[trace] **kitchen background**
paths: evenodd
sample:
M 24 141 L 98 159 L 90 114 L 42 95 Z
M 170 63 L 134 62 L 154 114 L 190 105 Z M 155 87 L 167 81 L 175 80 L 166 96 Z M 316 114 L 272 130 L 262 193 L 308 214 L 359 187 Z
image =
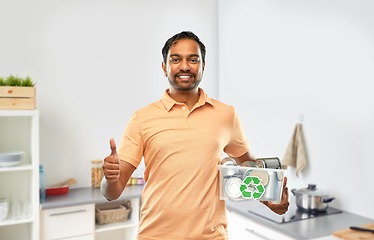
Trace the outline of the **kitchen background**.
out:
M 283 157 L 295 125 L 302 115 L 304 145 L 307 152 L 308 163 L 298 179 L 293 168 L 288 171 L 289 189 L 304 187 L 313 182 L 336 198 L 330 206 L 372 218 L 374 214 L 372 203 L 374 196 L 372 173 L 374 166 L 372 148 L 374 144 L 374 98 L 371 88 L 374 76 L 374 2 L 370 0 L 320 0 L 308 1 L 286 0 L 281 1 L 199 0 L 182 1 L 160 0 L 55 1 L 45 0 L 0 1 L 0 76 L 17 75 L 23 77 L 28 75 L 37 82 L 37 107 L 40 111 L 40 161 L 45 167 L 47 187 L 72 177 L 79 181 L 71 187 L 90 187 L 91 160 L 104 158 L 110 153 L 109 139 L 114 138 L 118 144 L 128 120 L 134 111 L 160 99 L 168 84 L 161 69 L 161 49 L 165 41 L 174 34 L 183 30 L 190 30 L 196 33 L 207 47 L 206 67 L 201 87 L 212 97 L 234 106 L 239 115 L 251 146 L 257 157 L 279 156 Z M 145 168 L 142 164 L 134 174 L 139 176 Z

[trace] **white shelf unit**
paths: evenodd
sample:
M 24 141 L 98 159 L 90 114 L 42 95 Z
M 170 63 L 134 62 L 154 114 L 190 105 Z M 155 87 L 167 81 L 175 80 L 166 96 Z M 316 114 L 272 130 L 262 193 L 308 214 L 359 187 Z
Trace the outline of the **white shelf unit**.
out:
M 95 226 L 95 240 L 104 240 L 108 239 L 117 240 L 135 240 L 137 234 L 139 223 L 139 198 L 134 198 L 129 200 L 131 203 L 131 207 L 132 209 L 130 213 L 127 221 L 114 223 L 106 224 L 101 225 L 96 223 Z M 110 202 L 106 204 L 99 204 L 102 205 L 109 205 L 114 204 Z M 123 201 L 124 204 L 127 200 Z
M 0 167 L 0 198 L 4 198 L 8 199 L 9 209 L 7 217 L 4 221 L 0 221 L 0 233 L 1 239 L 24 239 L 39 240 L 39 110 L 0 110 L 0 152 L 23 151 L 26 153 L 26 159 L 16 166 L 10 167 Z M 19 219 L 13 219 L 13 215 L 11 205 L 14 199 L 23 202 L 27 202 L 31 204 L 31 217 L 27 217 L 23 216 Z
M 135 240 L 137 234 L 139 222 L 139 197 L 126 200 L 121 200 L 103 203 L 90 203 L 83 205 L 73 205 L 65 207 L 60 207 L 48 209 L 40 211 L 40 239 L 43 240 L 56 239 L 103 240 L 111 239 L 112 240 Z M 127 220 L 122 222 L 103 224 L 102 225 L 95 223 L 95 207 L 100 206 L 127 203 L 125 202 L 130 201 L 132 209 Z

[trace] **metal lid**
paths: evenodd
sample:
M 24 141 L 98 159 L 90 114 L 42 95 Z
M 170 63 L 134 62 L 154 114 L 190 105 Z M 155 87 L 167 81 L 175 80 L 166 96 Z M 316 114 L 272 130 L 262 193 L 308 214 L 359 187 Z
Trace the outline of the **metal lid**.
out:
M 316 186 L 316 184 L 308 184 L 308 187 L 306 188 L 299 189 L 295 191 L 295 193 L 300 194 L 305 194 L 311 196 L 327 196 L 330 194 L 326 191 L 317 189 Z
M 259 178 L 264 187 L 266 187 L 268 185 L 270 178 L 270 177 L 267 171 L 262 170 L 258 169 L 260 170 L 254 169 L 256 170 L 249 170 L 244 174 L 244 178 L 246 178 L 248 176 L 255 176 Z
M 223 159 L 222 159 L 220 163 L 221 165 L 228 166 L 237 166 L 237 163 L 236 162 L 233 158 L 227 157 Z
M 251 161 L 247 161 L 243 162 L 240 166 L 245 167 L 253 167 L 257 168 L 257 164 L 256 166 L 255 162 Z
M 265 165 L 262 159 L 256 159 L 255 161 L 255 165 L 259 168 L 265 168 Z
M 225 185 L 225 191 L 228 196 L 232 198 L 237 198 L 241 197 L 240 184 L 241 186 L 242 181 L 241 179 L 236 177 L 233 177 L 226 180 Z

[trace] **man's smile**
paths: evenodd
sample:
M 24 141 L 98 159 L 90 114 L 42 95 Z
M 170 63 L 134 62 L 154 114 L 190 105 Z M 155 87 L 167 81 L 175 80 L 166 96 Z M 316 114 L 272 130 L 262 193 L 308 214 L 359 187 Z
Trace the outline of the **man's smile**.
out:
M 194 77 L 194 74 L 189 74 L 181 73 L 183 74 L 178 73 L 180 74 L 176 74 L 176 78 L 178 78 L 182 80 L 189 80 Z

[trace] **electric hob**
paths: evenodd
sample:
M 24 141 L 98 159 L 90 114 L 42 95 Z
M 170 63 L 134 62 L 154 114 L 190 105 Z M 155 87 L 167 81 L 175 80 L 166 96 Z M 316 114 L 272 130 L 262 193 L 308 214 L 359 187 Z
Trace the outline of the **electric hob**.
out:
M 247 211 L 249 212 L 264 218 L 271 221 L 281 224 L 291 222 L 303 220 L 318 217 L 326 216 L 328 215 L 342 213 L 342 211 L 338 209 L 331 207 L 327 207 L 326 211 L 320 212 L 309 212 L 303 211 L 297 208 L 296 204 L 292 204 L 291 202 L 288 210 L 285 214 L 281 215 L 279 215 L 273 212 L 266 207 L 267 208 L 255 208 Z

